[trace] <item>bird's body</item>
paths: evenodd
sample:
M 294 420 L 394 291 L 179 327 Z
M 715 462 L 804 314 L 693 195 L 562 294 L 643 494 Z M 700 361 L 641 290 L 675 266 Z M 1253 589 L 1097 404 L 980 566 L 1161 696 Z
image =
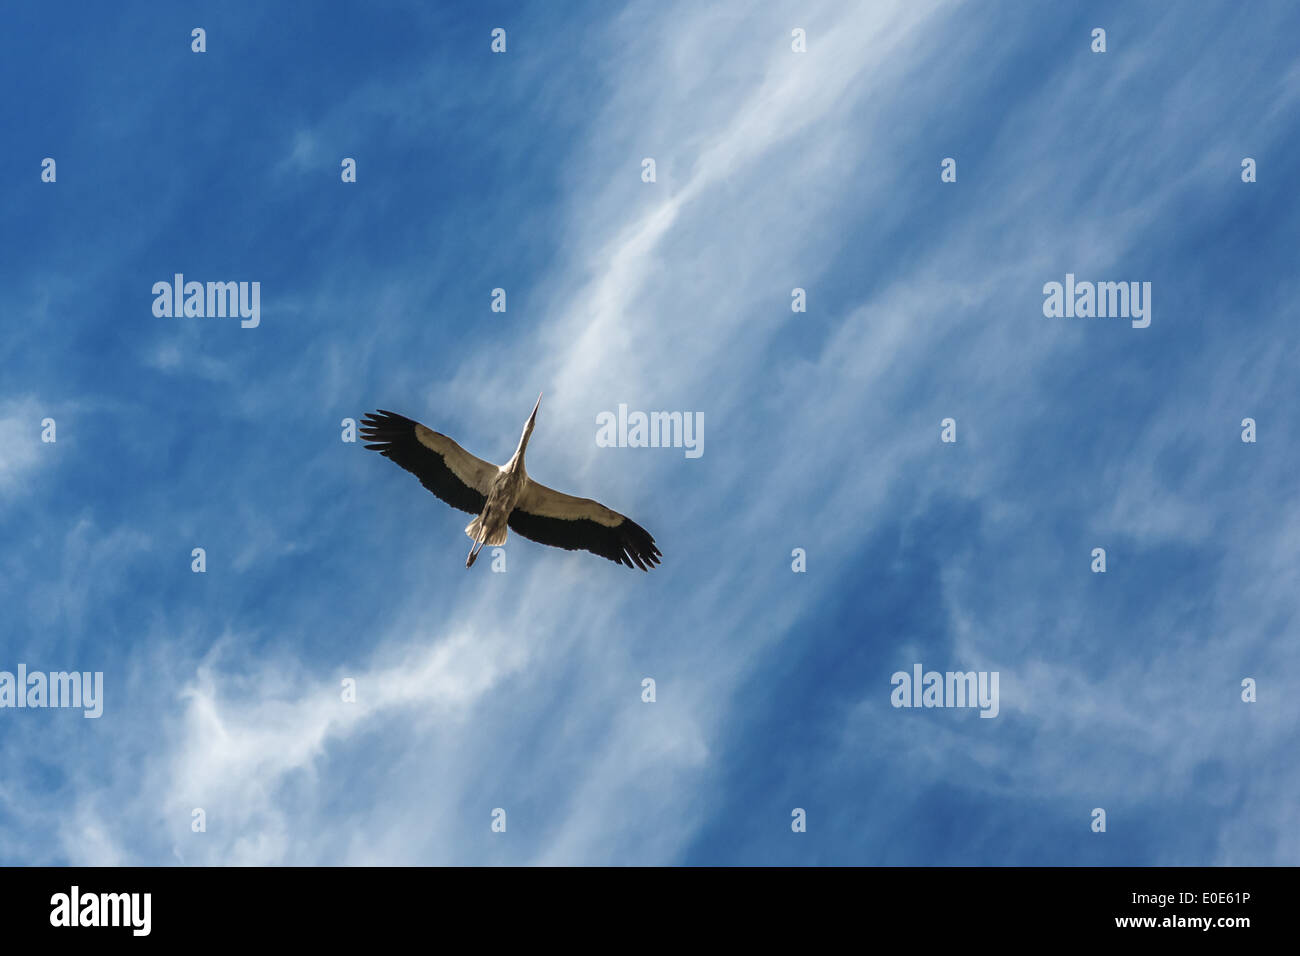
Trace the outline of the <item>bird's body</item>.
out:
M 480 547 L 484 545 L 492 547 L 503 545 L 508 535 L 508 520 L 528 484 L 528 477 L 521 458 L 517 456 L 503 466 L 492 480 L 483 511 L 465 529 L 467 535 Z M 478 554 L 477 548 L 472 547 L 466 566 L 471 567 Z
M 524 466 L 524 456 L 540 403 L 540 397 L 524 427 L 516 452 L 504 466 L 495 466 L 465 451 L 453 440 L 403 416 L 382 409 L 363 418 L 361 433 L 367 448 L 376 450 L 418 477 L 426 488 L 454 507 L 477 515 L 464 530 L 473 542 L 465 566 L 471 567 L 482 547 L 503 545 L 510 529 L 534 541 L 571 550 L 584 549 L 624 565 L 646 570 L 659 564 L 661 554 L 651 536 L 635 522 L 595 501 L 557 492 L 530 479 Z

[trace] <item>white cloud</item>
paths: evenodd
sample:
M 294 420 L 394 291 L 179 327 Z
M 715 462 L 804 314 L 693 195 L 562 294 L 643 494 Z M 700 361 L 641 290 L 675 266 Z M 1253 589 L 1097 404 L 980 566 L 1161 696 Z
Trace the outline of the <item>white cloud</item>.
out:
M 42 405 L 33 395 L 18 399 L 11 399 L 0 404 L 0 460 L 0 500 L 14 498 L 31 487 L 30 483 L 38 470 L 57 446 L 44 444 L 41 440 L 42 420 L 51 415 L 51 409 Z

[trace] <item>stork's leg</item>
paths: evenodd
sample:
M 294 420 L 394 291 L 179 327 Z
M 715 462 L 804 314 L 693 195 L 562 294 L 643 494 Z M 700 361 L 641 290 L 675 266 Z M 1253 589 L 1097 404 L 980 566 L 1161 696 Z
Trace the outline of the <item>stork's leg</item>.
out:
M 466 567 L 468 568 L 472 566 L 484 544 L 484 541 L 478 540 L 473 543 L 467 558 Z

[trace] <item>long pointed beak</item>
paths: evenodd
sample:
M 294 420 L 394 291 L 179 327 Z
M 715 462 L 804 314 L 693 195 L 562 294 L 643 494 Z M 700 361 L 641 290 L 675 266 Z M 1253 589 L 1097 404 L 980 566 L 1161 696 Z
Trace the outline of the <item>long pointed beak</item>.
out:
M 534 421 L 539 407 L 542 396 L 542 393 L 539 393 L 539 397 L 531 414 L 529 420 L 530 422 Z

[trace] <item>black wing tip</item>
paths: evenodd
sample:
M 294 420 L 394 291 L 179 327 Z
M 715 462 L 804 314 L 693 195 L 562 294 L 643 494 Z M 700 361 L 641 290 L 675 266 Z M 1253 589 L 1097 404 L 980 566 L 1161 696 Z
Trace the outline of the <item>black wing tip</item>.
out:
M 625 517 L 621 544 L 621 552 L 616 559 L 621 564 L 647 572 L 661 563 L 662 555 L 653 538 L 647 531 L 635 522 Z
M 383 453 L 396 442 L 405 438 L 416 423 L 405 416 L 384 409 L 380 409 L 375 412 L 369 412 L 362 416 L 359 431 L 361 438 L 368 443 L 365 447 Z
M 380 424 L 389 424 L 402 421 L 404 417 L 388 411 L 380 409 L 380 410 L 365 413 L 361 418 L 362 422 Z
M 378 409 L 375 411 L 366 413 L 362 415 L 362 421 L 383 424 L 414 424 L 414 421 L 406 416 L 384 409 Z

